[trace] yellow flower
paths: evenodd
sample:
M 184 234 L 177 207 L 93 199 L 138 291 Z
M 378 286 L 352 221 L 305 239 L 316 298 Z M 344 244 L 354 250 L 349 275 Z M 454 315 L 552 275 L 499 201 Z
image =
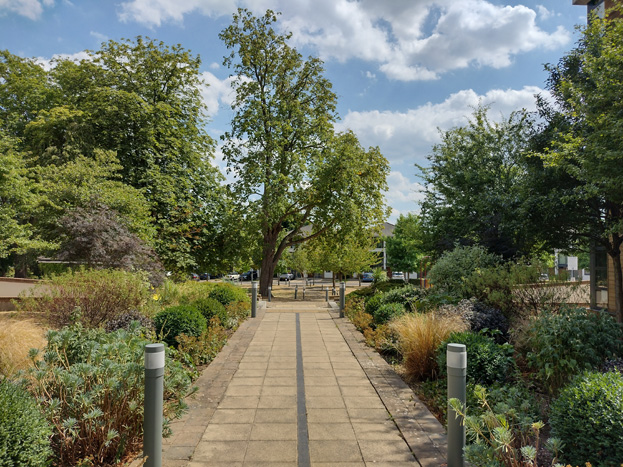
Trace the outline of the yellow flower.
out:
M 160 299 L 160 295 L 158 294 L 154 294 L 152 297 L 152 298 L 154 301 L 158 301 Z

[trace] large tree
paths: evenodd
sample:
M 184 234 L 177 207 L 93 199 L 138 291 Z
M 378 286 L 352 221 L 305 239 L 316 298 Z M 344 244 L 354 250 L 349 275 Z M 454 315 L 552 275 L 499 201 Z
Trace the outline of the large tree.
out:
M 548 117 L 549 125 L 548 129 L 552 142 L 543 157 L 548 164 L 561 170 L 574 181 L 575 187 L 569 199 L 574 202 L 574 208 L 568 211 L 578 219 L 569 232 L 573 235 L 588 239 L 605 248 L 614 265 L 614 277 L 616 316 L 619 321 L 623 321 L 623 276 L 621 262 L 621 247 L 623 240 L 623 124 L 623 18 L 601 20 L 595 17 L 585 29 L 575 48 L 561 59 L 558 64 L 546 67 L 550 73 L 548 87 L 554 100 L 554 106 L 548 106 L 545 100 L 540 101 L 543 114 Z
M 420 262 L 425 255 L 424 244 L 424 237 L 421 226 L 419 216 L 410 213 L 405 216 L 401 214 L 398 219 L 392 236 L 386 239 L 387 258 L 388 265 L 395 271 L 404 271 L 407 275 L 407 280 L 410 272 L 417 271 L 420 265 Z
M 0 129 L 0 260 L 5 259 L 11 255 L 21 255 L 26 253 L 30 250 L 38 250 L 51 247 L 50 243 L 36 233 L 34 214 L 41 199 L 35 182 L 29 178 L 23 155 L 17 149 L 17 141 Z M 0 261 L 0 272 L 6 267 L 5 261 Z
M 334 232 L 363 229 L 382 222 L 386 215 L 382 191 L 386 186 L 388 164 L 377 148 L 363 149 L 352 132 L 334 135 L 336 95 L 331 91 L 331 83 L 324 77 L 322 62 L 316 58 L 303 59 L 298 51 L 287 44 L 291 34 L 280 35 L 271 27 L 278 19 L 270 9 L 263 17 L 256 18 L 248 11 L 240 9 L 233 17 L 233 23 L 221 32 L 220 37 L 231 52 L 224 60 L 224 64 L 233 70 L 235 98 L 233 105 L 235 113 L 230 131 L 225 134 L 223 152 L 229 168 L 237 177 L 231 188 L 244 209 L 246 229 L 257 237 L 261 258 L 260 290 L 265 294 L 281 255 L 288 247 Z M 303 226 L 313 226 L 308 235 L 300 234 Z
M 426 186 L 425 198 L 422 203 L 421 219 L 426 249 L 440 253 L 454 248 L 455 244 L 482 245 L 492 252 L 508 259 L 530 254 L 549 245 L 550 240 L 556 241 L 552 234 L 560 232 L 560 199 L 553 195 L 559 187 L 551 184 L 543 184 L 551 176 L 543 170 L 543 165 L 539 158 L 531 157 L 535 146 L 535 131 L 532 116 L 524 111 L 513 112 L 509 118 L 499 122 L 492 122 L 487 116 L 487 107 L 478 107 L 466 126 L 450 129 L 442 134 L 442 142 L 434 146 L 428 158 L 430 165 L 426 168 L 419 166 Z
M 148 38 L 138 37 L 134 40 L 110 41 L 103 44 L 100 50 L 87 52 L 88 58 L 77 62 L 61 59 L 52 62 L 52 66 L 48 71 L 34 60 L 19 58 L 6 51 L 0 53 L 0 115 L 10 135 L 21 138 L 21 149 L 30 153 L 30 167 L 68 164 L 80 156 L 96 160 L 98 151 L 114 151 L 120 166 L 120 182 L 142 191 L 150 211 L 151 220 L 158 233 L 153 239 L 153 244 L 166 266 L 172 269 L 190 269 L 206 262 L 206 250 L 216 250 L 208 239 L 216 239 L 222 229 L 219 223 L 223 207 L 220 174 L 210 163 L 214 142 L 207 134 L 204 105 L 201 94 L 200 58 L 178 45 L 170 46 Z

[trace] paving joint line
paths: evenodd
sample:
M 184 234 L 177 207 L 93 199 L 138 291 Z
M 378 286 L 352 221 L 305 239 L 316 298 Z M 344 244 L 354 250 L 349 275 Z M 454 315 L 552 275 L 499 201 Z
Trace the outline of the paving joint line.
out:
M 310 467 L 310 462 L 308 425 L 306 405 L 304 375 L 302 348 L 302 344 L 300 320 L 300 314 L 296 312 L 296 356 L 297 360 L 296 367 L 297 389 L 297 440 L 298 462 L 298 467 Z

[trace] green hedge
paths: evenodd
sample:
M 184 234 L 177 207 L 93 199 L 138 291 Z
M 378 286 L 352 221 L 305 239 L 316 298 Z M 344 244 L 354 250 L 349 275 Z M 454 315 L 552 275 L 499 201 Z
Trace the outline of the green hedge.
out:
M 441 374 L 446 376 L 446 349 L 448 343 L 465 344 L 467 353 L 467 383 L 489 386 L 495 383 L 504 383 L 517 374 L 517 367 L 513 357 L 514 349 L 511 344 L 496 344 L 492 337 L 481 333 L 466 332 L 452 333 L 437 349 L 437 360 Z
M 52 453 L 50 446 L 50 439 L 52 432 L 52 428 L 38 406 L 35 399 L 20 386 L 7 380 L 0 380 L 0 467 L 37 467 L 50 465 Z
M 154 325 L 157 333 L 170 347 L 177 347 L 178 344 L 176 338 L 182 334 L 196 337 L 202 334 L 207 328 L 207 322 L 205 318 L 196 307 L 185 305 L 169 307 L 157 314 L 154 318 Z
M 623 376 L 618 372 L 601 373 L 589 372 L 575 378 L 560 394 L 550 407 L 550 422 L 554 434 L 564 442 L 563 460 L 574 465 L 583 465 L 588 461 L 594 466 L 619 466 L 623 460 Z

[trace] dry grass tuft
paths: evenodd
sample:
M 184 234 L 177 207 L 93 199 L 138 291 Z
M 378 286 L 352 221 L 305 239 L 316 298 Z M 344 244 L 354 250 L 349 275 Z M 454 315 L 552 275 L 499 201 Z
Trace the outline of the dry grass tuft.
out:
M 405 376 L 412 380 L 422 380 L 434 376 L 437 366 L 435 352 L 438 347 L 452 332 L 466 330 L 467 326 L 459 317 L 436 316 L 432 313 L 416 313 L 406 315 L 392 322 L 391 326 L 398 336 L 398 346 L 403 357 Z
M 31 361 L 28 355 L 31 348 L 36 348 L 40 349 L 44 348 L 47 342 L 45 338 L 45 330 L 33 320 L 11 319 L 2 319 L 0 322 L 0 375 L 7 376 L 13 375 L 16 371 L 25 369 L 31 366 Z

